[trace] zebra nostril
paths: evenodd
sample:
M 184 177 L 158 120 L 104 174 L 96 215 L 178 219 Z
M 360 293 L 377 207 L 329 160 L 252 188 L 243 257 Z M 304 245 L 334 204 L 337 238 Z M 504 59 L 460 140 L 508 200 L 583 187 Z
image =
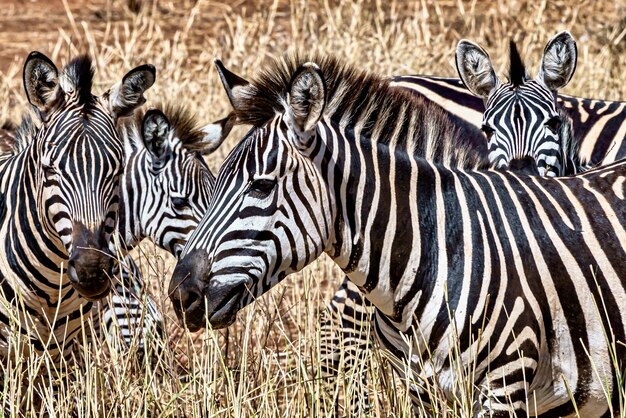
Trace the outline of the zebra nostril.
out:
M 79 279 L 73 262 L 71 260 L 68 264 L 67 272 L 69 279 L 72 284 L 77 284 L 79 283 Z
M 185 298 L 181 298 L 181 303 L 186 312 L 188 310 L 194 305 L 195 302 L 199 300 L 199 296 L 197 292 L 193 291 L 188 291 Z

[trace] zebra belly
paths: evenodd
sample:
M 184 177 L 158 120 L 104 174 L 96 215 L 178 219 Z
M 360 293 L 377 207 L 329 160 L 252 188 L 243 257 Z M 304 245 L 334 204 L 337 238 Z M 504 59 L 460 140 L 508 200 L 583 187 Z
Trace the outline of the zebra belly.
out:
M 612 370 L 607 351 L 592 354 L 597 371 L 585 387 L 576 387 L 578 372 L 575 360 L 576 349 L 570 338 L 566 327 L 561 327 L 554 341 L 554 352 L 549 354 L 546 343 L 540 344 L 543 348 L 539 357 L 535 375 L 528 386 L 527 395 L 527 409 L 530 416 L 563 417 L 576 416 L 576 413 L 564 414 L 559 413 L 559 408 L 571 401 L 570 391 L 575 394 L 582 390 L 587 394 L 584 404 L 577 406 L 580 416 L 591 417 L 599 417 L 605 414 L 608 409 L 607 396 L 604 391 L 604 384 L 612 388 L 613 377 Z M 411 340 L 411 334 L 398 331 L 381 311 L 377 310 L 375 331 L 379 344 L 390 352 L 389 360 L 402 379 L 409 379 L 411 390 L 422 396 L 425 392 L 417 388 L 422 385 L 436 383 L 437 389 L 443 392 L 449 402 L 460 399 L 464 396 L 462 384 L 468 380 L 467 375 L 461 376 L 457 372 L 462 368 L 469 370 L 476 369 L 475 376 L 489 368 L 494 359 L 489 357 L 474 368 L 472 364 L 476 347 L 470 349 L 465 347 L 460 358 L 454 358 L 453 341 L 447 341 L 453 338 L 452 334 L 445 337 L 436 349 L 427 351 L 425 345 L 420 343 L 419 330 Z M 498 376 L 491 375 L 480 381 L 471 382 L 488 392 L 488 380 L 495 381 Z M 429 401 L 420 396 L 419 404 Z M 479 392 L 473 400 L 478 401 Z

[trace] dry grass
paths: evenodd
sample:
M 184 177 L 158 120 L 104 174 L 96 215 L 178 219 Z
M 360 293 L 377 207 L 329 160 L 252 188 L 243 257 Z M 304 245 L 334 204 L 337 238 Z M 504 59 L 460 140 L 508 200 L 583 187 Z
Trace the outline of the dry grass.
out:
M 506 48 L 509 38 L 517 39 L 533 73 L 546 41 L 559 30 L 569 29 L 579 41 L 579 63 L 576 75 L 565 93 L 618 100 L 626 96 L 626 4 L 622 1 L 613 2 L 481 1 L 426 0 L 416 1 L 279 1 L 260 4 L 242 0 L 230 5 L 206 1 L 157 2 L 109 0 L 91 4 L 67 2 L 48 8 L 29 7 L 25 32 L 20 6 L 1 11 L 0 22 L 18 21 L 0 36 L 19 57 L 2 63 L 0 75 L 0 111 L 5 119 L 17 121 L 26 104 L 21 85 L 21 65 L 28 51 L 35 48 L 50 55 L 60 65 L 79 52 L 87 52 L 96 59 L 98 91 L 104 91 L 132 67 L 148 61 L 158 68 L 157 83 L 148 95 L 151 101 L 175 100 L 190 106 L 204 123 L 221 117 L 230 109 L 211 62 L 218 56 L 231 68 L 243 76 L 250 75 L 268 58 L 293 49 L 337 54 L 351 63 L 384 74 L 432 74 L 454 76 L 453 51 L 458 39 L 469 38 L 482 44 L 490 53 L 501 73 L 506 69 Z M 5 399 L 14 404 L 20 399 L 19 388 L 25 385 L 27 394 L 37 392 L 50 416 L 65 416 L 73 409 L 80 416 L 219 416 L 292 417 L 327 416 L 333 409 L 333 401 L 321 391 L 320 383 L 315 377 L 319 345 L 318 312 L 326 303 L 342 276 L 329 260 L 323 258 L 241 313 L 237 323 L 226 331 L 189 334 L 179 327 L 164 293 L 175 261 L 146 242 L 136 254 L 166 315 L 167 331 L 165 341 L 154 341 L 149 350 L 160 348 L 151 367 L 137 365 L 132 354 L 118 355 L 102 345 L 80 354 L 87 367 L 67 366 L 73 373 L 57 376 L 55 385 L 37 389 L 32 371 L 38 360 L 5 364 Z M 362 365 L 374 374 L 369 385 L 373 406 L 370 417 L 411 416 L 405 391 L 394 389 L 403 382 L 392 382 L 377 353 Z M 240 128 L 209 161 L 215 169 L 241 134 Z M 440 416 L 459 416 L 468 409 L 467 398 L 440 411 Z M 39 409 L 26 407 L 33 416 L 39 416 Z

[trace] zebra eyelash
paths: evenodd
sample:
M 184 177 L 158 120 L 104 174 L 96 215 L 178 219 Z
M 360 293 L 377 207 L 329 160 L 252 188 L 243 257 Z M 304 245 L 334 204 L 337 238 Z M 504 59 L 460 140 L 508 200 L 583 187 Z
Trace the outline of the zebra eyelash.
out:
M 260 199 L 263 199 L 269 196 L 277 183 L 276 179 L 262 178 L 258 179 L 255 179 L 250 182 L 247 192 L 250 196 Z
M 487 124 L 483 124 L 481 127 L 481 129 L 486 136 L 488 137 L 492 136 L 495 131 L 495 130 L 488 125 Z
M 544 123 L 544 124 L 553 134 L 557 134 L 561 126 L 562 120 L 559 116 L 554 116 Z

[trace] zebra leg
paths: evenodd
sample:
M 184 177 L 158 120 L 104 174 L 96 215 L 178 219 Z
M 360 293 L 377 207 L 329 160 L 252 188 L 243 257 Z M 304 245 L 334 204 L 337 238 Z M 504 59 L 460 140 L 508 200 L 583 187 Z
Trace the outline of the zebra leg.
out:
M 138 344 L 139 352 L 143 353 L 151 336 L 162 335 L 162 319 L 155 303 L 146 291 L 139 268 L 131 257 L 127 254 L 124 264 L 120 266 L 119 282 L 114 286 L 114 290 L 100 307 L 100 321 L 104 328 L 101 332 L 110 345 L 120 352 L 126 352 L 132 345 L 134 341 Z
M 360 369 L 365 363 L 371 343 L 371 339 L 367 331 L 372 319 L 372 308 L 368 301 L 364 299 L 359 289 L 346 278 L 345 278 L 326 309 L 322 315 L 321 336 L 321 373 L 325 383 L 338 376 L 342 355 L 343 357 L 343 370 L 355 372 L 360 371 L 360 376 L 358 380 L 359 392 L 355 392 L 345 407 L 345 416 L 358 416 L 369 408 L 367 385 L 367 375 L 365 371 Z M 348 381 L 344 379 L 344 387 L 348 388 Z

